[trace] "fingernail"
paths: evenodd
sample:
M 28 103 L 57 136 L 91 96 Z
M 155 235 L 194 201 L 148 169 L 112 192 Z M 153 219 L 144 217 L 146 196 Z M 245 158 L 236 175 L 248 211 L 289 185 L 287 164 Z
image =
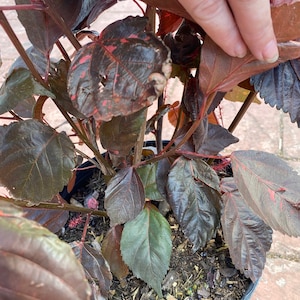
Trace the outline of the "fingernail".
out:
M 273 63 L 277 61 L 279 57 L 279 55 L 277 45 L 277 41 L 275 40 L 271 40 L 264 48 L 262 52 L 262 56 L 263 60 L 269 63 Z
M 239 58 L 242 58 L 246 56 L 247 52 L 247 47 L 242 43 L 240 44 L 236 44 L 235 49 L 235 56 Z

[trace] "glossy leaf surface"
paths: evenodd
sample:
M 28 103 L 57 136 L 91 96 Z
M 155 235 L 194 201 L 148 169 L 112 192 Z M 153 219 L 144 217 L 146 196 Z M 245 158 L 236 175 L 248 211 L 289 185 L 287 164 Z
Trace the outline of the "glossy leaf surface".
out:
M 106 122 L 102 122 L 99 132 L 100 134 L 100 140 L 103 147 L 105 149 L 117 156 L 127 156 L 130 152 L 135 144 L 138 138 L 142 125 L 145 120 L 145 114 L 143 110 L 132 114 L 127 116 L 113 117 L 110 121 Z
M 123 229 L 121 225 L 117 225 L 109 229 L 101 245 L 101 250 L 102 254 L 108 263 L 110 267 L 111 272 L 115 275 L 122 284 L 129 272 L 128 266 L 124 263 L 121 254 L 120 246 L 120 242 L 122 234 Z
M 277 67 L 260 74 L 256 75 L 251 78 L 251 82 L 254 86 L 255 90 L 258 92 L 265 102 L 278 109 L 282 109 L 285 113 L 289 113 L 292 122 L 297 122 L 299 128 L 300 126 L 300 59 L 295 59 L 278 65 Z
M 199 151 L 198 149 L 198 153 L 211 155 L 215 155 L 222 151 L 225 148 L 230 145 L 239 141 L 239 139 L 232 135 L 228 130 L 223 127 L 219 125 L 212 124 L 208 124 L 208 129 L 206 137 L 201 145 Z
M 168 201 L 178 222 L 187 238 L 193 243 L 193 250 L 195 251 L 201 247 L 204 247 L 207 242 L 214 236 L 216 227 L 219 225 L 220 209 L 220 202 L 221 198 L 219 190 L 219 179 L 214 170 L 203 161 L 199 159 L 195 160 L 189 160 L 183 157 L 176 160 L 171 169 L 168 178 L 168 183 L 167 187 L 169 196 Z
M 96 120 L 109 121 L 113 117 L 129 115 L 151 105 L 152 103 L 162 91 L 170 74 L 170 67 L 169 54 L 167 49 L 162 42 L 150 33 L 145 33 L 145 28 L 147 24 L 147 19 L 140 17 L 129 17 L 123 20 L 117 21 L 109 25 L 102 33 L 97 41 L 87 44 L 78 51 L 71 65 L 69 74 L 68 87 L 70 96 L 73 101 L 76 108 L 82 113 L 87 116 L 93 116 Z
M 89 299 L 91 292 L 81 265 L 72 252 L 70 247 L 56 236 L 38 224 L 21 217 L 10 217 L 0 217 L 0 263 L 1 267 L 0 278 L 0 298 L 3 299 L 69 299 L 76 300 Z
M 16 69 L 11 73 L 2 86 L 0 90 L 0 114 L 4 113 L 15 108 L 19 103 L 34 95 L 45 95 L 55 99 L 55 95 L 45 88 L 34 79 L 29 70 L 21 68 L 20 69 Z
M 143 185 L 136 171 L 133 167 L 129 167 L 120 170 L 109 182 L 106 189 L 105 194 L 104 206 L 110 219 L 111 226 L 118 224 L 122 224 L 128 221 L 133 219 L 140 213 L 143 208 L 145 201 L 145 195 Z
M 269 153 L 249 150 L 250 151 L 234 151 L 231 156 L 232 166 L 235 180 L 239 191 L 249 206 L 253 209 L 255 213 L 263 219 L 263 221 L 274 229 L 291 236 L 300 236 L 300 213 L 299 209 L 300 205 L 300 176 L 282 160 L 274 155 Z
M 55 42 L 63 35 L 63 31 L 47 13 L 46 11 L 38 10 L 17 10 L 18 17 L 25 29 L 28 37 L 31 43 L 37 48 L 44 53 L 47 53 L 52 47 Z M 69 0 L 65 1 L 55 0 L 48 0 L 47 3 L 54 9 L 56 14 L 60 16 L 65 22 L 68 27 L 71 27 L 77 18 L 81 8 L 82 0 Z M 27 0 L 15 0 L 16 4 L 29 4 L 33 1 Z
M 145 189 L 145 197 L 152 200 L 161 200 L 164 198 L 160 193 L 157 186 L 157 179 L 156 181 L 157 170 L 158 164 L 156 163 L 154 164 L 150 164 L 142 166 L 137 169 L 137 171 L 143 183 L 143 185 Z
M 157 210 L 153 205 L 147 204 L 146 206 L 136 218 L 131 221 L 126 223 L 123 230 L 121 241 L 121 251 L 123 259 L 132 271 L 134 275 L 143 280 L 153 288 L 161 298 L 162 297 L 161 288 L 161 283 L 168 270 L 169 266 L 172 247 L 170 226 L 166 220 Z
M 57 132 L 51 128 L 35 120 L 27 120 L 17 123 L 13 123 L 9 125 L 0 145 L 0 167 L 2 171 L 0 175 L 0 182 L 9 189 L 12 195 L 18 199 L 25 199 L 37 203 L 44 201 L 50 201 L 54 195 L 58 193 L 69 180 L 72 174 L 71 171 L 75 166 L 76 157 L 73 144 L 65 134 Z
M 224 178 L 221 182 L 221 188 L 224 193 L 222 196 L 224 203 L 225 203 L 221 219 L 222 227 L 225 241 L 228 245 L 230 253 L 230 256 L 235 267 L 241 271 L 255 283 L 261 276 L 266 260 L 266 252 L 270 249 L 272 242 L 272 229 L 259 218 L 248 205 L 237 189 L 235 182 L 233 178 Z
M 101 253 L 89 245 L 87 244 L 82 245 L 77 242 L 72 242 L 71 246 L 77 258 L 80 258 L 81 263 L 87 275 L 86 277 L 93 283 L 96 281 L 99 288 L 99 294 L 106 299 L 107 299 L 112 280 L 112 276 L 108 266 L 106 262 Z M 94 297 L 95 299 L 95 294 Z

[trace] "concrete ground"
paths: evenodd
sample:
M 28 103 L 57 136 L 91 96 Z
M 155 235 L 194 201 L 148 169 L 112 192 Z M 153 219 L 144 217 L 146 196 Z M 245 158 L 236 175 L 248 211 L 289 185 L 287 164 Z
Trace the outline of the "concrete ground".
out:
M 253 149 L 267 151 L 279 155 L 284 159 L 293 167 L 300 172 L 300 130 L 296 125 L 291 123 L 288 115 L 281 112 L 263 103 L 261 104 L 252 104 L 242 121 L 233 134 L 240 139 L 239 143 L 229 147 L 228 152 L 238 149 Z M 273 236 L 273 245 L 267 257 L 267 262 L 261 279 L 252 298 L 254 300 L 296 300 L 300 299 L 300 239 L 292 238 L 275 232 Z M 142 13 L 139 9 L 133 2 L 129 1 L 120 2 L 112 9 L 106 12 L 92 25 L 92 29 L 100 31 L 108 24 L 115 20 L 123 18 L 129 15 L 134 15 Z M 0 52 L 2 63 L 0 70 L 0 84 L 3 82 L 9 67 L 18 55 L 16 51 L 3 30 L 0 25 Z M 221 111 L 225 127 L 227 128 L 240 108 L 241 104 L 235 102 L 223 101 L 221 105 Z M 24 29 L 17 20 L 15 11 L 6 11 L 5 14 L 26 49 L 29 45 Z M 50 120 L 50 124 L 60 124 L 63 120 L 53 106 L 47 102 L 48 108 L 52 112 Z M 170 90 L 169 99 L 175 100 L 179 97 L 177 92 Z M 9 5 L 15 4 L 13 0 L 1 0 L 0 6 Z

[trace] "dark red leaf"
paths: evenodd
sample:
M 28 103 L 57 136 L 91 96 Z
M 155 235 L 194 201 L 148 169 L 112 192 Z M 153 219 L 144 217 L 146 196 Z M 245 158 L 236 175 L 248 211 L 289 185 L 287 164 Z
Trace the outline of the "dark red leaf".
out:
M 67 210 L 57 209 L 44 209 L 32 207 L 30 208 L 24 208 L 25 216 L 27 219 L 38 222 L 38 223 L 49 230 L 54 233 L 58 232 L 66 223 L 69 217 L 69 213 Z M 58 198 L 54 197 L 50 203 L 58 203 Z M 62 198 L 59 202 L 64 201 Z
M 235 267 L 244 273 L 246 277 L 250 277 L 253 282 L 256 282 L 261 276 L 266 260 L 266 252 L 270 249 L 272 242 L 272 229 L 261 220 L 252 210 L 247 204 L 237 189 L 235 182 L 233 178 L 224 178 L 221 182 L 221 189 L 225 192 L 222 196 L 225 204 L 222 215 L 221 220 L 225 240 L 228 245 L 230 253 L 230 256 Z
M 107 188 L 105 192 L 105 196 L 104 205 L 110 218 L 110 225 L 113 226 L 117 224 L 122 224 L 128 221 L 133 219 L 140 213 L 143 208 L 145 201 L 145 197 L 144 188 L 142 183 L 136 171 L 133 167 L 129 167 L 119 171 L 109 182 Z
M 219 224 L 220 212 L 220 203 L 221 197 L 219 191 L 219 180 L 217 175 L 204 161 L 199 159 L 195 160 L 189 160 L 181 156 L 173 165 L 169 173 L 167 189 L 168 189 L 168 201 L 178 222 L 187 238 L 193 243 L 193 250 L 195 251 L 201 247 L 204 247 L 209 240 L 214 236 L 215 230 Z
M 251 82 L 254 86 L 255 90 L 259 93 L 266 103 L 270 104 L 273 108 L 275 105 L 277 109 L 282 109 L 285 113 L 289 113 L 292 122 L 297 122 L 299 129 L 300 127 L 300 59 L 296 59 L 280 64 L 275 68 L 262 73 L 251 77 Z
M 145 114 L 144 110 L 142 110 L 127 116 L 122 116 L 114 117 L 108 122 L 102 122 L 99 133 L 100 133 L 100 138 L 103 148 L 107 150 L 117 156 L 127 156 L 130 152 L 135 144 L 138 138 L 142 125 L 145 120 Z
M 159 36 L 163 36 L 167 34 L 168 33 L 173 32 L 177 30 L 179 26 L 182 21 L 182 18 L 177 15 L 174 14 L 164 10 L 160 10 L 162 11 L 159 11 L 159 20 L 160 18 L 159 26 L 157 34 Z
M 199 76 L 200 86 L 203 92 L 206 96 L 218 91 L 227 92 L 240 82 L 248 78 L 253 75 L 257 74 L 275 67 L 282 62 L 300 57 L 300 42 L 292 41 L 294 42 L 283 42 L 278 44 L 280 56 L 279 60 L 276 62 L 271 64 L 256 60 L 251 54 L 249 54 L 243 58 L 235 58 L 228 55 L 220 48 L 208 37 L 206 37 L 201 53 L 200 74 Z M 299 37 L 300 35 L 300 28 L 299 30 Z
M 108 295 L 112 281 L 112 275 L 106 262 L 101 253 L 93 248 L 87 244 L 82 245 L 82 244 L 78 242 L 74 242 L 71 244 L 73 251 L 78 259 L 80 258 L 81 263 L 91 284 L 95 284 L 96 280 L 99 287 L 99 294 L 106 299 L 108 298 Z M 100 299 L 95 296 L 94 296 L 95 299 Z
M 147 22 L 147 18 L 137 17 L 129 17 L 111 24 L 104 30 L 97 41 L 88 44 L 78 51 L 70 68 L 68 83 L 69 94 L 76 108 L 82 113 L 87 116 L 93 116 L 96 120 L 109 121 L 113 117 L 129 115 L 151 105 L 152 103 L 162 91 L 170 74 L 171 68 L 168 50 L 160 40 L 150 33 L 146 33 L 145 29 Z
M 47 13 L 47 12 L 39 10 L 17 10 L 18 17 L 22 24 L 25 28 L 27 35 L 32 44 L 37 48 L 44 53 L 47 53 L 52 47 L 55 42 L 63 35 L 63 31 Z M 48 0 L 47 4 L 51 5 L 51 7 L 55 9 L 56 13 L 63 18 L 66 23 L 68 27 L 71 27 L 75 21 L 79 13 L 82 4 L 82 0 L 70 0 L 66 1 L 56 0 Z M 32 0 L 15 0 L 16 4 L 31 4 Z
M 261 217 L 265 222 L 274 229 L 291 236 L 300 236 L 300 213 L 299 209 L 300 199 L 300 176 L 287 165 L 287 163 L 277 157 L 273 154 L 259 151 L 252 151 L 234 151 L 231 156 L 232 166 L 234 177 L 240 193 L 257 215 Z
M 122 225 L 116 225 L 109 230 L 106 235 L 102 243 L 101 247 L 102 253 L 104 257 L 108 263 L 110 267 L 111 272 L 116 276 L 121 283 L 124 283 L 125 277 L 128 275 L 129 271 L 128 267 L 123 261 L 121 254 L 120 246 L 120 242 L 122 234 Z

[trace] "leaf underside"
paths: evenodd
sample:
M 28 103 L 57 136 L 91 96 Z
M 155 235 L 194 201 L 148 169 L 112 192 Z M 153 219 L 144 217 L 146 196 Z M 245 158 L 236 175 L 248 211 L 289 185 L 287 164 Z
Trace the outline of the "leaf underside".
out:
M 275 68 L 262 73 L 251 77 L 251 84 L 253 84 L 256 91 L 260 93 L 260 95 L 264 100 L 265 102 L 278 109 L 282 109 L 285 113 L 289 113 L 292 122 L 297 122 L 298 127 L 300 128 L 300 59 L 296 59 L 280 64 Z
M 0 178 L 0 182 L 9 189 L 14 198 L 19 199 L 25 199 L 37 203 L 44 201 L 50 201 L 54 195 L 61 191 L 64 185 L 67 184 L 72 174 L 71 171 L 75 166 L 75 162 L 76 158 L 73 144 L 65 134 L 57 132 L 53 129 L 35 120 L 27 120 L 17 123 L 13 123 L 9 125 L 0 145 L 0 165 L 1 171 Z
M 273 154 L 259 151 L 252 151 L 234 151 L 231 156 L 232 166 L 234 177 L 239 191 L 248 204 L 253 210 L 263 221 L 274 229 L 290 236 L 300 236 L 300 176 L 282 160 Z
M 204 247 L 209 240 L 214 236 L 215 231 L 219 224 L 221 196 L 219 190 L 219 180 L 217 174 L 203 161 L 199 159 L 195 160 L 191 160 L 181 157 L 173 165 L 169 174 L 167 187 L 169 196 L 168 201 L 178 222 L 182 228 L 185 235 L 193 244 L 193 250 L 195 251 L 201 247 Z
M 272 242 L 272 229 L 259 218 L 247 204 L 237 189 L 233 178 L 224 178 L 221 182 L 221 189 L 225 191 L 222 197 L 225 204 L 222 214 L 221 220 L 225 241 L 228 245 L 230 253 L 230 256 L 235 267 L 241 271 L 255 283 L 261 276 L 266 260 L 266 252 L 270 249 Z
M 159 213 L 155 207 L 151 205 L 147 205 L 137 217 L 131 221 L 126 223 L 123 230 L 121 241 L 121 251 L 123 259 L 132 271 L 134 275 L 140 278 L 152 287 L 161 298 L 162 296 L 161 287 L 161 283 L 169 267 L 170 259 L 172 248 L 170 225 L 163 216 Z

